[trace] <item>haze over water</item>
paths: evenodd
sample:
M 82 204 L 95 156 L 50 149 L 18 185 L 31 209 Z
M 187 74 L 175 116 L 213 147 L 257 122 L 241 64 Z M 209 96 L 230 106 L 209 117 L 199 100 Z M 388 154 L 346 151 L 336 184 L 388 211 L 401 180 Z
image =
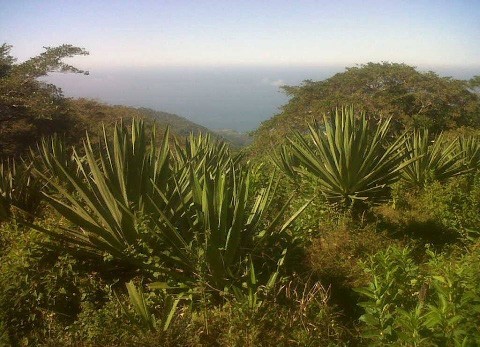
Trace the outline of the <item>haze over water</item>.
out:
M 288 99 L 278 88 L 282 84 L 296 85 L 305 79 L 322 80 L 355 64 L 384 61 L 408 64 L 458 78 L 468 78 L 480 73 L 480 20 L 480 0 L 447 1 L 427 0 L 394 1 L 374 0 L 307 0 L 303 1 L 283 0 L 270 1 L 244 0 L 221 1 L 215 0 L 134 0 L 86 0 L 76 1 L 54 0 L 37 1 L 25 0 L 0 0 L 0 39 L 13 46 L 12 54 L 21 61 L 40 54 L 43 46 L 55 47 L 65 43 L 85 48 L 91 55 L 71 57 L 67 63 L 90 72 L 90 76 L 57 75 L 50 79 L 63 88 L 66 95 L 97 98 L 108 103 L 149 107 L 178 114 L 210 128 L 231 128 L 241 131 L 253 130 L 264 120 L 272 117 Z
M 344 66 L 304 67 L 227 67 L 172 67 L 150 68 L 127 68 L 92 70 L 89 76 L 66 74 L 55 74 L 48 79 L 61 87 L 66 96 L 95 98 L 108 103 L 144 107 L 177 114 L 211 129 L 232 129 L 242 132 L 254 130 L 265 120 L 278 113 L 281 106 L 288 102 L 288 98 L 280 89 L 281 85 L 297 85 L 306 79 L 322 80 L 344 70 Z M 424 67 L 420 70 L 431 69 L 443 76 L 451 76 L 462 79 L 467 79 L 480 72 L 480 68 L 458 68 Z

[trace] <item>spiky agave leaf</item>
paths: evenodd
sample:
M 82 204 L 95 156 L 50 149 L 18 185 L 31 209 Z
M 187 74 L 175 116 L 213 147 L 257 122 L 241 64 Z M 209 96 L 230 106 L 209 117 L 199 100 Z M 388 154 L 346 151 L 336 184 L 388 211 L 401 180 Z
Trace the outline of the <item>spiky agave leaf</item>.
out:
M 95 148 L 88 136 L 84 144 L 84 156 L 73 153 L 78 172 L 70 169 L 67 164 L 56 156 L 49 157 L 51 170 L 47 173 L 37 172 L 50 182 L 52 192 L 45 194 L 48 202 L 63 216 L 79 228 L 65 228 L 47 232 L 81 250 L 99 255 L 108 254 L 134 268 L 142 267 L 128 250 L 134 248 L 141 242 L 152 243 L 152 236 L 139 231 L 140 219 L 150 201 L 147 194 L 157 198 L 161 192 L 163 197 L 158 198 L 158 206 L 166 209 L 166 204 L 173 203 L 167 198 L 169 185 L 174 185 L 171 181 L 167 129 L 163 144 L 158 150 L 153 146 L 154 138 L 148 141 L 143 122 L 133 119 L 130 133 L 121 123 L 114 126 L 112 140 L 104 128 L 103 143 Z M 72 190 L 66 189 L 65 181 Z
M 276 167 L 277 167 L 289 178 L 294 181 L 300 179 L 300 175 L 298 173 L 295 168 L 299 167 L 300 164 L 296 157 L 292 154 L 291 147 L 283 145 L 277 152 L 272 152 L 271 158 Z
M 55 172 L 56 166 L 53 161 L 54 158 L 61 163 L 64 168 L 74 172 L 77 170 L 77 166 L 73 156 L 73 148 L 68 148 L 65 144 L 63 140 L 59 138 L 57 134 L 50 137 L 43 137 L 36 147 L 30 149 L 30 159 L 33 163 L 35 169 L 50 177 L 54 177 L 59 175 L 59 172 Z
M 175 298 L 169 295 L 166 296 L 162 307 L 159 313 L 158 318 L 156 317 L 147 301 L 147 297 L 144 293 L 141 287 L 136 287 L 133 282 L 128 282 L 126 286 L 128 292 L 129 300 L 136 315 L 133 315 L 126 309 L 122 306 L 124 313 L 131 322 L 136 323 L 139 321 L 141 328 L 152 331 L 158 330 L 167 331 L 171 323 L 180 299 L 179 298 Z
M 233 163 L 236 168 L 243 157 L 239 154 L 233 155 L 227 143 L 219 139 L 213 137 L 209 134 L 203 134 L 201 133 L 195 136 L 191 132 L 189 136 L 186 140 L 184 146 L 180 146 L 177 141 L 176 146 L 177 164 L 180 168 L 187 165 L 194 168 L 196 170 L 200 170 L 203 166 L 210 172 L 214 170 L 228 170 L 230 167 L 229 163 Z
M 143 327 L 149 330 L 156 330 L 157 322 L 155 316 L 151 312 L 146 300 L 145 296 L 141 287 L 137 289 L 133 282 L 128 282 L 126 286 L 128 293 L 130 302 L 132 305 L 135 312 L 139 318 L 142 326 Z M 130 319 L 134 322 L 134 317 L 127 314 Z M 126 313 L 129 312 L 125 310 Z
M 32 164 L 26 161 L 22 161 L 18 162 L 13 159 L 0 160 L 0 221 L 8 219 L 12 217 L 12 207 L 22 212 L 22 218 L 31 219 L 34 217 L 36 212 L 39 207 L 42 200 L 42 193 L 43 185 L 32 173 Z
M 443 181 L 449 178 L 465 173 L 466 169 L 462 166 L 461 153 L 455 151 L 458 145 L 456 140 L 450 142 L 446 141 L 442 133 L 432 140 L 431 139 L 427 128 L 422 130 L 415 130 L 405 143 L 406 160 L 417 158 L 405 165 L 402 171 L 402 179 L 408 184 L 415 187 L 422 187 L 427 183 L 434 180 Z
M 308 139 L 298 132 L 288 139 L 290 153 L 282 156 L 282 164 L 278 167 L 290 175 L 294 173 L 312 176 L 318 181 L 320 188 L 327 198 L 333 201 L 349 205 L 358 200 L 367 200 L 373 202 L 380 202 L 389 197 L 389 186 L 398 180 L 405 156 L 405 153 L 400 150 L 405 140 L 405 136 L 400 136 L 389 144 L 387 139 L 390 123 L 390 118 L 373 126 L 369 125 L 364 114 L 356 116 L 353 107 L 338 109 L 332 118 L 324 117 L 324 127 L 317 124 L 309 125 Z
M 463 160 L 463 164 L 469 169 L 474 170 L 478 170 L 480 167 L 480 140 L 479 136 L 470 135 L 472 136 L 460 136 L 458 139 L 457 153 L 460 153 L 459 157 Z
M 55 209 L 77 227 L 46 231 L 70 245 L 87 253 L 101 255 L 106 253 L 133 269 L 155 272 L 155 278 L 188 288 L 206 280 L 211 287 L 223 290 L 224 286 L 241 278 L 247 256 L 258 250 L 260 244 L 269 238 L 280 240 L 284 232 L 301 211 L 295 214 L 282 225 L 286 208 L 267 226 L 264 215 L 270 204 L 275 188 L 273 177 L 268 186 L 253 196 L 249 184 L 249 171 L 233 158 L 224 146 L 208 138 L 192 139 L 190 149 L 177 148 L 178 155 L 172 156 L 168 148 L 168 133 L 159 151 L 147 144 L 141 124 L 134 122 L 130 133 L 120 126 L 115 127 L 112 141 L 104 134 L 104 144 L 95 151 L 88 137 L 85 143 L 85 156 L 74 155 L 80 173 L 76 176 L 54 157 L 52 162 L 58 179 L 50 181 L 54 191 L 46 195 L 49 202 Z M 155 261 L 146 263 L 144 258 L 137 258 L 130 250 L 138 248 L 139 244 L 145 245 L 138 250 Z M 76 193 L 70 193 L 60 181 L 68 181 Z M 146 228 L 139 228 L 140 222 L 145 222 Z

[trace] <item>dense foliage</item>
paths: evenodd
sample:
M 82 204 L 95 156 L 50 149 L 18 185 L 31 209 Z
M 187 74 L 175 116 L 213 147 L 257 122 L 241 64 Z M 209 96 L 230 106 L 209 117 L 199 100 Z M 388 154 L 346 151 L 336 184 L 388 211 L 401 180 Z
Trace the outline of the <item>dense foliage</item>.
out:
M 473 130 L 435 134 L 435 127 L 395 132 L 398 121 L 387 106 L 386 118 L 344 107 L 324 116 L 323 122 L 311 123 L 307 131 L 288 132 L 288 142 L 268 159 L 243 155 L 210 134 L 192 131 L 185 139 L 177 138 L 163 122 L 156 128 L 142 110 L 119 106 L 111 107 L 87 100 L 68 100 L 69 113 L 75 117 L 74 127 L 88 133 L 82 142 L 69 140 L 65 134 L 44 137 L 23 156 L 0 161 L 0 345 L 89 346 L 346 346 L 476 346 L 480 344 L 480 228 L 480 140 Z M 402 65 L 366 65 L 370 68 L 410 69 Z M 15 62 L 5 54 L 6 69 Z M 86 126 L 95 119 L 103 121 L 103 125 Z
M 355 105 L 359 111 L 365 111 L 369 117 L 392 119 L 392 131 L 399 132 L 405 129 L 423 127 L 427 128 L 433 133 L 460 127 L 475 127 L 479 125 L 480 105 L 480 96 L 475 91 L 475 79 L 467 81 L 444 77 L 440 77 L 434 72 L 419 72 L 413 67 L 404 64 L 386 63 L 369 63 L 361 66 L 347 68 L 344 72 L 322 81 L 306 80 L 301 86 L 286 86 L 282 88 L 291 99 L 282 109 L 281 113 L 262 123 L 259 129 L 255 131 L 255 152 L 263 153 L 279 143 L 294 130 L 303 131 L 312 120 L 322 121 L 323 114 L 343 105 Z
M 44 343 L 67 344 L 82 340 L 87 344 L 244 345 L 269 345 L 290 342 L 295 345 L 398 344 L 402 345 L 477 344 L 480 297 L 478 271 L 469 265 L 480 257 L 477 237 L 480 178 L 471 158 L 477 138 L 461 138 L 462 146 L 453 141 L 450 156 L 462 170 L 446 176 L 431 176 L 420 185 L 414 185 L 400 173 L 425 156 L 413 157 L 424 144 L 401 137 L 394 150 L 380 155 L 393 155 L 397 179 L 382 183 L 390 191 L 361 215 L 346 213 L 333 204 L 326 185 L 309 174 L 298 180 L 272 176 L 269 163 L 258 166 L 245 162 L 239 154 L 233 154 L 227 145 L 209 136 L 189 136 L 184 144 L 176 143 L 166 131 L 159 146 L 154 129 L 147 134 L 144 122 L 135 119 L 129 128 L 123 122 L 106 128 L 98 142 L 87 138 L 83 147 L 71 150 L 57 137 L 42 141 L 29 157 L 18 163 L 4 162 L 1 175 L 2 217 L 0 296 L 2 338 L 6 344 Z M 343 158 L 351 149 L 340 141 L 341 134 L 353 141 L 363 133 L 372 147 L 386 126 L 368 127 L 363 118 L 354 121 L 352 109 L 339 112 L 331 125 L 326 121 L 325 134 L 313 128 L 325 153 Z M 302 150 L 312 151 L 315 145 L 297 134 L 296 141 L 303 141 Z M 291 160 L 300 163 L 291 172 L 308 163 L 304 157 Z M 386 149 L 396 142 L 389 141 L 376 150 Z M 372 198 L 379 193 L 370 188 Z
M 442 254 L 438 254 L 427 248 L 426 253 L 427 257 L 424 270 L 416 264 L 409 248 L 399 248 L 393 247 L 373 255 L 362 265 L 365 271 L 371 278 L 371 282 L 365 287 L 356 289 L 362 296 L 364 301 L 359 304 L 365 308 L 365 312 L 359 319 L 363 322 L 361 334 L 374 345 L 400 344 L 414 346 L 434 346 L 445 345 L 466 346 L 477 345 L 480 340 L 479 320 L 480 316 L 480 292 L 478 288 L 480 273 L 472 264 L 478 263 L 480 257 L 478 250 L 468 249 L 467 253 L 458 255 L 454 258 Z
M 70 45 L 65 45 L 45 48 L 45 52 L 22 63 L 16 63 L 16 59 L 10 55 L 11 46 L 3 43 L 0 48 L 0 155 L 13 155 L 24 152 L 42 136 L 50 135 L 56 132 L 74 135 L 68 131 L 72 126 L 73 121 L 69 115 L 61 90 L 54 85 L 39 81 L 38 78 L 45 76 L 49 73 L 56 72 L 88 73 L 63 62 L 63 58 L 89 54 L 84 49 Z

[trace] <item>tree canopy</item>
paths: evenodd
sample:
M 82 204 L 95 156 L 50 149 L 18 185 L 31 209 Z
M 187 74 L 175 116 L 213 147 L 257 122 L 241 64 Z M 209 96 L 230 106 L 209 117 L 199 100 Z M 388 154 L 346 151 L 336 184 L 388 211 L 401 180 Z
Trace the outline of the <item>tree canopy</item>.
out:
M 69 126 L 70 119 L 67 114 L 65 102 L 61 89 L 52 84 L 38 80 L 39 78 L 47 75 L 52 72 L 88 73 L 64 62 L 63 59 L 79 55 L 87 55 L 88 53 L 85 49 L 66 44 L 55 47 L 44 47 L 45 51 L 39 55 L 20 63 L 10 54 L 12 46 L 5 43 L 0 46 L 0 155 L 16 155 L 21 153 L 34 143 L 43 135 L 47 135 L 57 132 L 64 132 Z
M 373 63 L 347 68 L 345 72 L 339 73 L 328 79 L 321 81 L 306 80 L 299 86 L 287 86 L 281 87 L 291 99 L 282 109 L 281 113 L 264 122 L 255 133 L 255 148 L 266 149 L 283 141 L 286 135 L 293 130 L 305 131 L 308 122 L 315 120 L 321 121 L 325 115 L 341 105 L 354 105 L 358 111 L 365 111 L 370 120 L 392 117 L 392 131 L 400 131 L 408 128 L 427 127 L 433 133 L 462 126 L 477 127 L 480 123 L 480 96 L 474 91 L 478 84 L 478 77 L 468 81 L 459 80 L 448 77 L 441 77 L 432 71 L 420 72 L 414 67 L 403 64 L 385 63 Z

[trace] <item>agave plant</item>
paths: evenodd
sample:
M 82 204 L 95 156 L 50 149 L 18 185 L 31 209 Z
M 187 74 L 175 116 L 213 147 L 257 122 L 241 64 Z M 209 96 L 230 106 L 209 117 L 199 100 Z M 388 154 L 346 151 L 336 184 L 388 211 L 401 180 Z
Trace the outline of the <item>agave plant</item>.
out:
M 463 161 L 463 164 L 469 169 L 473 170 L 477 170 L 480 166 L 480 140 L 478 136 L 460 136 L 458 140 L 457 152 L 460 153 L 460 157 Z
M 32 174 L 32 165 L 26 162 L 19 163 L 12 159 L 8 160 L 0 161 L 0 221 L 8 219 L 12 216 L 12 207 L 23 214 L 22 218 L 32 219 L 39 207 L 42 200 L 42 183 L 37 180 Z
M 286 230 L 303 208 L 286 221 L 284 216 L 288 202 L 273 220 L 267 223 L 264 216 L 270 204 L 276 186 L 272 179 L 267 187 L 253 195 L 249 185 L 249 173 L 231 156 L 223 145 L 206 138 L 192 138 L 191 147 L 184 150 L 178 147 L 175 156 L 169 149 L 168 132 L 159 150 L 153 146 L 154 138 L 147 142 L 143 123 L 133 120 L 130 134 L 123 126 L 115 126 L 112 142 L 104 130 L 104 144 L 95 150 L 88 137 L 84 145 L 85 157 L 73 154 L 80 174 L 76 174 L 52 155 L 52 178 L 38 172 L 51 182 L 52 192 L 46 194 L 47 201 L 75 227 L 44 231 L 63 242 L 75 252 L 90 256 L 103 256 L 107 255 L 129 269 L 141 271 L 151 278 L 165 281 L 170 285 L 180 284 L 191 288 L 201 283 L 208 283 L 208 287 L 221 290 L 238 282 L 243 274 L 244 264 L 252 254 L 260 255 L 265 244 L 279 244 Z M 67 182 L 74 188 L 74 192 L 68 190 L 62 182 Z
M 241 155 L 232 155 L 229 146 L 223 141 L 214 138 L 209 134 L 200 134 L 195 137 L 192 132 L 185 142 L 185 145 L 183 146 L 176 142 L 176 162 L 179 167 L 180 168 L 187 165 L 194 168 L 196 171 L 204 167 L 210 172 L 213 170 L 228 170 L 232 162 L 237 168 L 242 158 Z
M 67 147 L 62 139 L 60 139 L 56 133 L 52 136 L 47 138 L 42 138 L 40 142 L 37 145 L 35 149 L 31 148 L 30 151 L 30 160 L 37 171 L 38 171 L 52 179 L 62 176 L 62 171 L 56 172 L 60 167 L 64 170 L 66 170 L 70 173 L 75 175 L 79 172 L 77 164 L 73 155 L 74 150 Z M 62 164 L 56 166 L 56 162 Z
M 141 287 L 137 288 L 131 281 L 125 285 L 128 292 L 129 300 L 133 308 L 134 314 L 130 313 L 126 308 L 122 306 L 125 315 L 132 323 L 137 324 L 143 329 L 153 331 L 159 330 L 163 331 L 167 331 L 171 323 L 177 307 L 180 300 L 171 296 L 166 296 L 162 309 L 160 313 L 160 317 L 157 318 L 154 314 Z
M 203 171 L 197 172 L 191 169 L 191 187 L 193 195 L 193 217 L 189 232 L 186 236 L 185 243 L 192 244 L 196 254 L 202 254 L 196 261 L 195 268 L 205 274 L 205 278 L 211 286 L 222 289 L 238 280 L 244 272 L 245 263 L 253 255 L 259 255 L 268 249 L 268 244 L 275 243 L 279 244 L 286 230 L 307 205 L 303 206 L 282 225 L 283 218 L 289 201 L 286 202 L 276 216 L 268 224 L 264 217 L 269 208 L 275 189 L 273 176 L 268 186 L 262 189 L 253 196 L 250 187 L 250 175 L 246 169 L 236 169 L 232 162 L 229 170 L 216 170 L 212 176 L 205 167 Z M 284 249 L 278 249 L 270 254 L 276 260 L 271 264 L 275 266 Z
M 292 178 L 297 175 L 306 176 L 311 176 L 318 181 L 321 190 L 329 200 L 349 206 L 358 200 L 376 202 L 385 200 L 389 195 L 390 185 L 399 179 L 400 172 L 405 158 L 405 153 L 400 150 L 405 142 L 405 136 L 400 136 L 392 142 L 388 141 L 390 119 L 375 125 L 369 125 L 364 114 L 356 116 L 353 107 L 337 109 L 331 120 L 324 115 L 324 127 L 317 124 L 309 126 L 308 139 L 298 132 L 288 139 L 288 146 L 274 160 L 279 168 Z
M 423 187 L 426 183 L 434 180 L 443 181 L 449 178 L 465 173 L 466 170 L 462 163 L 461 157 L 462 153 L 456 151 L 458 145 L 456 140 L 449 143 L 445 140 L 442 133 L 432 141 L 427 128 L 422 130 L 415 130 L 405 143 L 405 152 L 407 156 L 407 160 L 415 158 L 417 159 L 409 162 L 402 170 L 402 179 L 410 185 L 417 187 Z
M 51 192 L 45 194 L 46 200 L 63 216 L 77 228 L 60 228 L 55 231 L 44 230 L 55 237 L 65 241 L 70 245 L 92 255 L 102 255 L 109 254 L 129 267 L 138 268 L 140 263 L 130 251 L 143 242 L 151 242 L 149 235 L 144 235 L 139 228 L 141 215 L 150 201 L 147 197 L 147 192 L 158 199 L 157 205 L 164 207 L 169 204 L 166 193 L 171 183 L 172 187 L 169 164 L 168 129 L 165 135 L 163 143 L 158 150 L 153 146 L 155 134 L 149 141 L 145 134 L 144 123 L 133 119 L 130 134 L 123 124 L 115 125 L 111 141 L 104 128 L 103 144 L 99 144 L 95 150 L 88 136 L 84 144 L 85 155 L 81 156 L 74 151 L 73 157 L 76 164 L 76 170 L 71 169 L 68 162 L 61 160 L 58 156 L 40 152 L 43 162 L 48 162 L 48 174 L 37 169 L 37 173 L 49 182 Z M 73 191 L 66 187 L 73 187 Z
M 189 225 L 178 228 L 178 218 L 169 219 L 158 209 L 160 217 L 157 221 L 157 233 L 167 254 L 171 255 L 169 259 L 162 257 L 164 262 L 162 278 L 192 288 L 205 282 L 209 288 L 223 291 L 227 288 L 239 288 L 247 275 L 244 267 L 252 257 L 261 263 L 265 271 L 258 271 L 259 281 L 271 281 L 271 277 L 276 273 L 279 259 L 284 258 L 287 246 L 295 247 L 292 243 L 284 240 L 290 239 L 285 231 L 309 203 L 305 204 L 285 222 L 284 216 L 290 200 L 285 202 L 282 208 L 271 221 L 266 221 L 265 214 L 269 209 L 276 186 L 272 177 L 268 186 L 253 194 L 250 188 L 250 175 L 247 168 L 235 168 L 235 163 L 231 162 L 226 170 L 219 162 L 217 169 L 207 168 L 205 162 L 201 170 L 195 170 L 194 165 L 189 168 L 190 175 L 189 194 L 193 200 L 184 200 L 181 216 Z M 168 287 L 169 284 L 156 282 L 153 286 Z M 264 254 L 268 252 L 268 259 Z

